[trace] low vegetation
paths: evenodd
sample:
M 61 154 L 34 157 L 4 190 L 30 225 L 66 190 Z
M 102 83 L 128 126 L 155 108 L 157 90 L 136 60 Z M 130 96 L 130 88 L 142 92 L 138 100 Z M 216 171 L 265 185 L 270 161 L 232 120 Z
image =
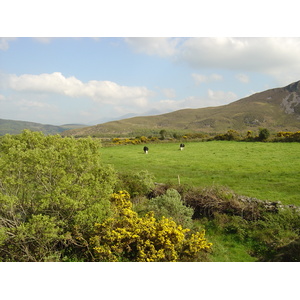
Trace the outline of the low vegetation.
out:
M 192 171 L 194 162 L 199 159 L 189 149 L 196 149 L 200 144 L 203 158 L 205 145 L 215 145 L 220 150 L 221 143 L 226 146 L 228 157 L 233 156 L 225 168 L 228 176 L 229 165 L 238 158 L 240 149 L 233 151 L 234 145 L 251 145 L 246 142 L 237 143 L 230 141 L 213 141 L 209 143 L 189 143 L 185 150 L 174 149 L 174 143 L 165 143 L 155 144 L 158 148 L 150 147 L 149 154 L 144 154 L 138 145 L 101 148 L 99 140 L 90 138 L 77 139 L 56 135 L 47 137 L 41 133 L 27 130 L 17 135 L 6 135 L 0 139 L 0 261 L 60 261 L 64 262 L 91 261 L 255 261 L 299 261 L 300 219 L 299 208 L 295 205 L 290 206 L 282 201 L 264 201 L 246 196 L 242 196 L 224 185 L 214 184 L 203 186 L 191 183 L 173 182 L 169 180 L 157 182 L 158 171 L 168 170 L 177 176 L 178 170 L 185 171 L 180 173 L 180 178 Z M 260 150 L 254 156 L 256 172 L 261 173 L 261 162 L 266 160 L 262 155 L 266 151 L 270 157 L 277 146 L 299 146 L 298 143 L 252 143 L 251 146 L 272 145 L 272 151 L 268 152 L 265 148 L 255 148 Z M 224 157 L 218 157 L 215 152 L 215 159 L 211 161 L 205 160 L 201 166 L 208 165 L 207 170 L 224 163 Z M 280 148 L 290 160 L 293 153 L 298 153 L 295 148 Z M 189 166 L 180 162 L 179 154 L 182 160 L 185 154 L 191 161 Z M 279 170 L 274 165 L 268 167 L 275 173 Z M 203 176 L 211 176 L 202 168 Z M 281 168 L 288 161 L 280 160 Z M 296 167 L 297 158 L 290 165 Z M 250 167 L 244 162 L 243 168 Z M 175 160 L 169 160 L 173 155 Z M 233 164 L 232 171 L 236 170 Z M 151 169 L 151 164 L 156 167 Z

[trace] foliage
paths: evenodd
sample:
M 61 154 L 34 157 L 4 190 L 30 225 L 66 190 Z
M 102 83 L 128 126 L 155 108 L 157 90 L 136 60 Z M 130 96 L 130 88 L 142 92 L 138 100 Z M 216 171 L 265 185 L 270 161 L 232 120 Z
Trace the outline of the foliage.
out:
M 2 218 L 2 225 L 0 235 L 0 239 L 2 242 L 0 248 L 2 253 L 2 257 L 7 260 L 14 261 L 58 261 L 61 254 L 58 250 L 60 244 L 67 243 L 68 238 L 66 234 L 63 234 L 62 229 L 59 225 L 63 225 L 54 217 L 38 214 L 40 215 L 33 215 L 25 222 L 19 223 L 19 225 L 5 223 L 9 226 L 4 227 Z
M 218 236 L 222 236 L 224 241 L 231 235 L 231 240 L 238 244 L 246 245 L 249 253 L 259 261 L 295 261 L 299 260 L 299 254 L 294 250 L 299 248 L 299 239 L 300 231 L 299 227 L 300 217 L 300 213 L 290 209 L 283 209 L 275 213 L 268 212 L 264 212 L 260 219 L 254 220 L 245 220 L 242 216 L 230 215 L 223 213 L 216 213 L 213 219 L 209 219 L 205 224 L 208 235 Z M 219 243 L 223 243 L 222 242 L 219 238 Z
M 209 188 L 185 187 L 176 186 L 177 191 L 181 194 L 183 201 L 189 203 L 193 207 L 194 211 L 192 229 L 199 230 L 196 228 L 206 228 L 208 239 L 214 243 L 210 257 L 214 261 L 300 261 L 299 253 L 300 217 L 299 207 L 291 206 L 282 206 L 280 203 L 260 200 L 254 198 L 238 196 L 227 188 L 214 186 Z M 161 195 L 156 198 L 162 198 L 167 191 L 174 189 L 169 185 L 160 185 L 150 194 Z M 149 205 L 146 200 L 143 206 Z
M 191 261 L 199 259 L 199 255 L 210 248 L 211 244 L 206 241 L 204 231 L 189 234 L 190 229 L 183 229 L 181 225 L 177 225 L 173 220 L 163 217 L 159 220 L 156 220 L 152 211 L 141 218 L 132 209 L 129 193 L 122 191 L 113 195 L 112 202 L 116 214 L 114 218 L 110 218 L 103 222 L 95 225 L 95 235 L 90 239 L 90 243 L 94 251 L 94 257 L 96 261 L 137 261 L 141 262 L 158 261 Z
M 181 199 L 181 197 L 177 190 L 173 189 L 168 189 L 165 194 L 151 199 L 147 201 L 144 210 L 149 211 L 153 211 L 158 219 L 165 217 L 171 218 L 177 223 L 185 227 L 191 227 L 192 223 L 192 218 L 194 211 L 192 208 L 186 206 Z
M 167 132 L 165 129 L 162 129 L 159 133 L 161 136 L 161 140 L 164 140 L 166 136 Z
M 134 145 L 139 144 L 163 142 L 173 142 L 177 140 L 180 141 L 184 140 L 187 141 L 213 141 L 211 140 L 231 141 L 263 142 L 267 140 L 271 142 L 300 142 L 300 131 L 293 132 L 285 131 L 280 131 L 275 134 L 271 133 L 268 128 L 260 128 L 257 135 L 251 130 L 248 130 L 244 133 L 236 130 L 230 129 L 225 133 L 210 134 L 204 133 L 194 132 L 190 132 L 186 133 L 177 131 L 170 131 L 162 130 L 155 135 L 147 136 L 139 136 L 128 138 L 112 138 L 110 142 L 114 145 L 125 145 L 132 144 Z M 167 140 L 166 138 L 168 132 L 169 137 Z M 110 144 L 106 142 L 107 146 Z
M 268 260 L 272 261 L 277 254 L 280 248 L 282 248 L 298 239 L 300 234 L 300 213 L 290 209 L 283 209 L 278 211 L 278 213 L 266 213 L 262 219 L 257 221 L 249 226 L 249 237 L 255 241 L 256 241 L 253 248 L 256 253 L 260 256 L 262 260 Z
M 278 248 L 273 258 L 272 257 L 272 261 L 279 262 L 300 262 L 300 238 L 296 239 L 298 240 L 293 241 L 286 245 L 282 247 Z
M 267 128 L 263 128 L 259 130 L 259 134 L 257 139 L 260 141 L 265 141 L 269 138 L 270 134 L 270 132 Z
M 91 231 L 95 222 L 101 222 L 111 214 L 109 198 L 113 190 L 116 180 L 116 175 L 112 168 L 101 163 L 99 153 L 100 143 L 89 138 L 81 139 L 63 138 L 58 135 L 50 136 L 45 136 L 41 133 L 24 130 L 21 134 L 13 136 L 7 134 L 1 139 L 0 148 L 0 221 L 2 245 L 0 247 L 0 255 L 7 260 L 26 261 L 39 261 L 43 260 L 52 253 L 54 246 L 59 244 L 63 248 L 71 243 L 70 233 L 75 225 L 84 233 Z
M 278 132 L 276 137 L 275 140 L 275 141 L 288 142 L 300 142 L 300 131 L 294 132 L 288 132 L 280 131 L 282 132 Z
M 146 170 L 142 170 L 138 172 L 133 172 L 119 173 L 118 176 L 119 180 L 117 185 L 116 190 L 121 190 L 126 188 L 132 198 L 141 195 L 146 195 L 151 191 L 154 186 L 154 176 Z
M 241 139 L 240 137 L 240 133 L 238 131 L 234 130 L 230 129 L 232 130 L 228 130 L 227 133 L 223 134 L 220 134 L 216 135 L 214 139 L 217 140 L 222 140 L 233 141 L 233 140 L 237 141 Z

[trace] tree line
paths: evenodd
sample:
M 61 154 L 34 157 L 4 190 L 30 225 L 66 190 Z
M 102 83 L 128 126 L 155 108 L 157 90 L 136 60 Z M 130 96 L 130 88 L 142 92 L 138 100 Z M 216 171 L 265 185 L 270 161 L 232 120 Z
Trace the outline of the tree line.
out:
M 122 138 L 113 138 L 108 142 L 105 143 L 109 145 L 143 144 L 148 143 L 186 141 L 210 141 L 217 140 L 236 141 L 259 142 L 300 142 L 300 131 L 293 132 L 287 131 L 282 131 L 274 133 L 266 128 L 260 128 L 258 132 L 254 132 L 249 130 L 245 133 L 240 132 L 236 130 L 231 129 L 224 133 L 215 134 L 199 133 L 186 133 L 184 134 L 171 131 L 161 130 L 159 133 L 159 135 L 141 136 Z

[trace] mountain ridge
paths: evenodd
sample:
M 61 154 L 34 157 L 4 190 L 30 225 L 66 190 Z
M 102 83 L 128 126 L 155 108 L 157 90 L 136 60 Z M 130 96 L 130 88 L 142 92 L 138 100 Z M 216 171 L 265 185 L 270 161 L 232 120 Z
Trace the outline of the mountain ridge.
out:
M 240 131 L 243 130 L 256 130 L 259 128 L 264 127 L 274 131 L 298 131 L 300 128 L 300 80 L 284 87 L 274 88 L 259 92 L 222 106 L 191 109 L 183 109 L 159 115 L 142 117 L 144 116 L 139 116 L 105 123 L 83 128 L 76 130 L 69 130 L 62 133 L 62 135 L 71 135 L 84 136 L 88 135 L 101 136 L 118 134 L 119 135 L 128 135 L 136 133 L 138 131 L 147 131 L 172 130 L 178 130 L 194 132 L 223 132 L 231 129 Z
M 21 133 L 23 129 L 28 129 L 32 131 L 41 131 L 45 134 L 59 134 L 63 132 L 63 131 L 85 126 L 87 125 L 77 124 L 71 124 L 57 125 L 43 124 L 34 122 L 26 121 L 14 120 L 4 119 L 0 119 L 0 136 L 7 134 L 17 134 Z

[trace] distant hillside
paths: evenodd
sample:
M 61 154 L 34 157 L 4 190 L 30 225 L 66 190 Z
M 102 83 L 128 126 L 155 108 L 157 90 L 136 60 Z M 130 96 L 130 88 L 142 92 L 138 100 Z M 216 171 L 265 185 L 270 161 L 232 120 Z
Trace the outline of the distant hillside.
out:
M 83 128 L 65 131 L 62 135 L 72 135 L 83 136 L 92 135 L 96 136 L 119 135 L 128 135 L 140 131 L 140 132 L 150 130 L 154 131 L 167 130 L 177 130 L 189 132 L 224 132 L 230 129 L 241 131 L 254 130 L 263 127 L 276 131 L 295 131 L 300 130 L 300 81 L 299 81 L 282 88 L 275 88 L 258 93 L 223 106 L 194 109 L 184 109 L 169 113 L 154 116 L 136 117 L 120 120 Z
M 4 119 L 0 119 L 0 137 L 1 135 L 10 134 L 17 134 L 21 133 L 23 129 L 28 129 L 32 131 L 41 131 L 46 134 L 53 134 L 62 133 L 63 131 L 81 127 L 85 126 L 86 125 L 73 124 L 69 124 L 58 126 L 50 125 L 46 125 L 38 123 L 22 121 L 8 120 Z
M 108 116 L 97 120 L 98 121 L 93 121 L 89 123 L 88 122 L 89 126 L 105 123 L 113 121 L 117 121 L 120 120 L 134 117 L 139 116 L 145 116 L 158 115 L 163 113 L 165 112 L 160 111 L 157 109 L 152 109 L 152 110 L 144 112 L 144 113 L 137 115 L 139 114 L 133 113 L 129 113 L 125 115 L 117 117 Z

